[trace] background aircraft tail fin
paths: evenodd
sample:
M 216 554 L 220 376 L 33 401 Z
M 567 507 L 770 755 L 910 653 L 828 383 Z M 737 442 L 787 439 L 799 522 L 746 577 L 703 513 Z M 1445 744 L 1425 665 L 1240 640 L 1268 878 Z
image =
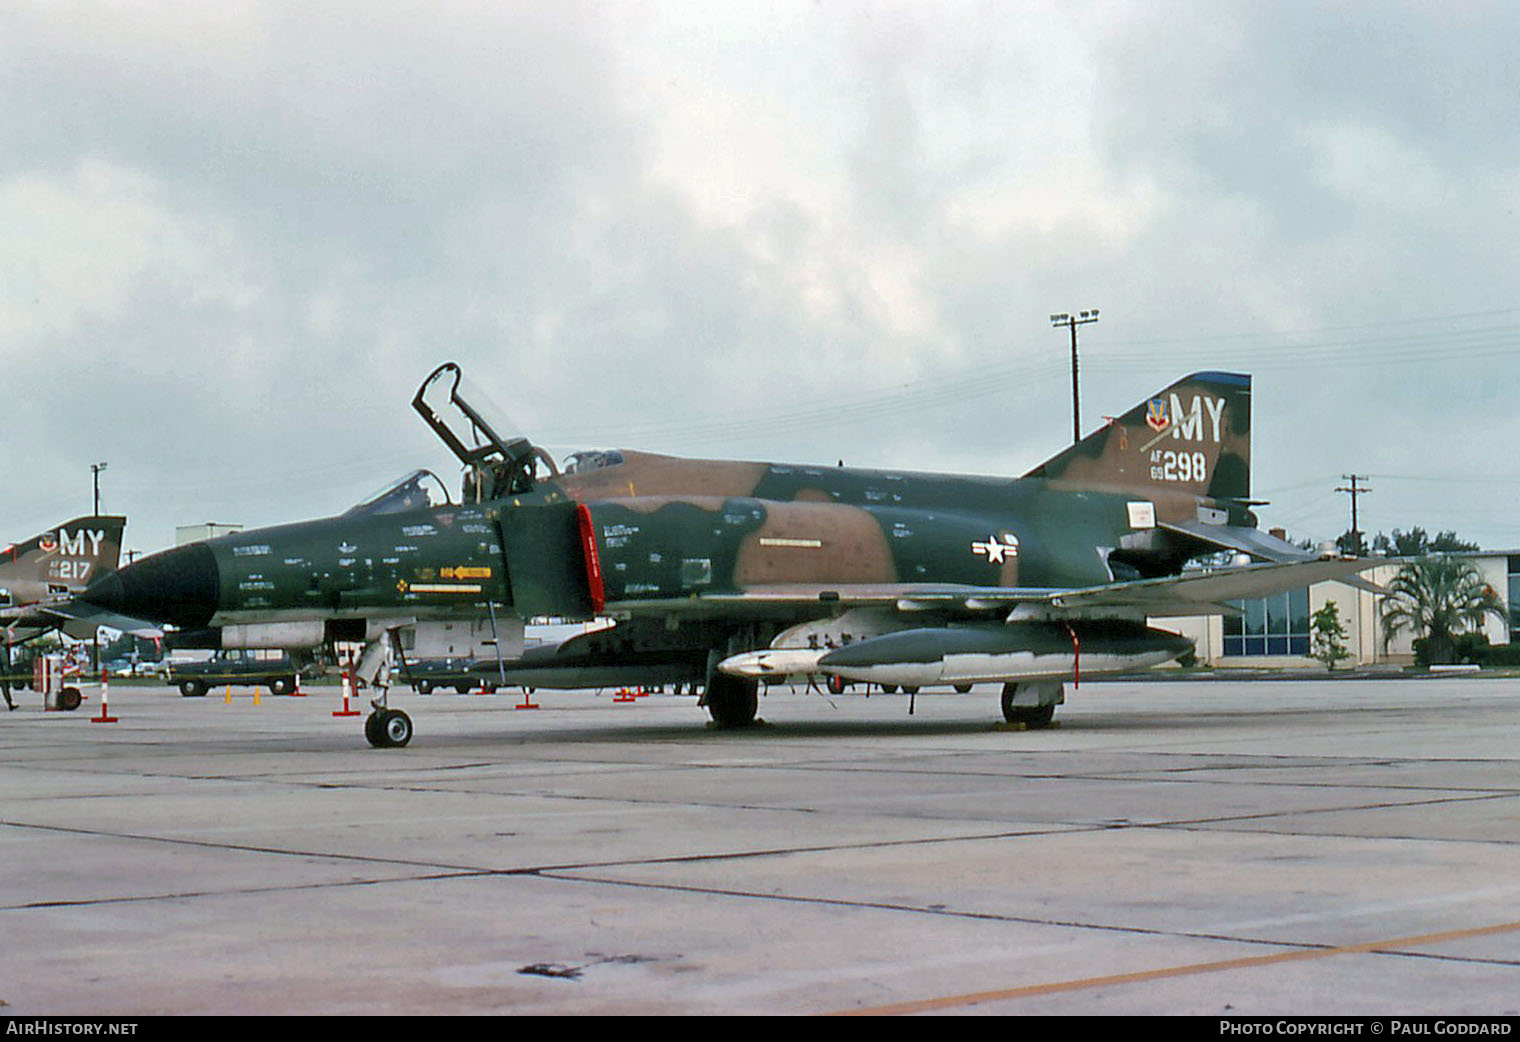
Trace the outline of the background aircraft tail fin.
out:
M 0 581 L 26 581 L 44 583 L 70 590 L 80 590 L 97 578 L 118 568 L 126 518 L 122 516 L 84 516 L 65 522 L 24 542 L 0 550 Z
M 1028 477 L 1043 478 L 1081 487 L 1141 490 L 1161 488 L 1219 499 L 1248 500 L 1250 495 L 1251 376 L 1220 372 L 1201 372 L 1187 376 L 1107 422 L 1101 428 L 1029 472 Z

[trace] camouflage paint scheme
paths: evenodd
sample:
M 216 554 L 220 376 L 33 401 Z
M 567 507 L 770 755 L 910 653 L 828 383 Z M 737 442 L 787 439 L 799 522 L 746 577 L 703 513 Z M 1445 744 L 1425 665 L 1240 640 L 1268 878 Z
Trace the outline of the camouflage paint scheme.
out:
M 934 630 L 969 622 L 983 627 L 990 649 L 1049 644 L 1052 622 L 1062 623 L 1075 653 L 1079 635 L 1069 622 L 1105 618 L 1141 624 L 1146 616 L 1219 610 L 1213 585 L 1175 578 L 1190 559 L 1233 549 L 1276 563 L 1230 595 L 1257 595 L 1349 573 L 1258 532 L 1250 506 L 1250 377 L 1231 373 L 1194 373 L 1133 408 L 1019 479 L 677 458 L 631 451 L 589 453 L 563 474 L 525 440 L 500 438 L 468 409 L 476 445 L 442 428 L 422 398 L 448 365 L 435 371 L 413 402 L 469 469 L 466 505 L 416 509 L 406 495 L 335 518 L 220 537 L 148 557 L 90 589 L 88 600 L 112 611 L 187 628 L 317 621 L 321 639 L 373 639 L 394 621 L 481 615 L 493 609 L 522 618 L 616 619 L 616 627 L 521 656 L 498 667 L 506 681 L 566 687 L 615 682 L 706 682 L 708 699 L 737 697 L 736 723 L 753 714 L 753 681 L 737 696 L 718 664 L 773 645 L 828 647 L 906 629 L 928 632 L 912 648 L 919 659 L 933 652 Z M 1170 658 L 1184 650 L 1175 636 L 1131 629 L 1136 649 Z M 837 627 L 868 608 L 868 623 L 858 635 Z M 816 624 L 824 628 L 785 638 L 788 628 Z M 1022 629 L 1022 612 L 1046 625 Z
M 0 618 L 13 619 L 18 613 L 14 610 L 32 606 L 63 595 L 83 591 L 92 581 L 117 568 L 126 518 L 121 516 L 85 516 L 60 524 L 22 543 L 0 549 L 0 609 L 12 609 Z
M 1256 527 L 1249 509 L 1249 377 L 1199 373 L 1162 393 L 1163 415 L 1179 401 L 1192 420 L 1181 426 L 1148 419 L 1144 403 L 1019 480 L 835 468 L 688 460 L 624 451 L 618 465 L 547 481 L 545 494 L 587 504 L 593 523 L 608 607 L 746 591 L 782 584 L 951 584 L 1005 588 L 1071 588 L 1176 573 L 1188 558 L 1220 549 L 1179 533 L 1161 534 L 1156 524 L 1197 521 L 1202 508 L 1228 525 Z M 1130 506 L 1143 499 L 1154 509 L 1137 524 Z M 1011 548 L 1001 553 L 975 549 L 994 540 Z M 1185 457 L 1187 474 L 1178 473 L 1176 459 Z
M 30 670 L 21 675 L 12 669 L 11 647 L 32 639 L 59 624 L 60 619 L 45 612 L 48 605 L 64 601 L 87 588 L 90 583 L 117 568 L 126 519 L 121 516 L 84 516 L 65 522 L 22 543 L 0 549 L 0 625 L 4 631 L 0 646 L 0 694 L 11 708 L 10 687 L 29 682 Z

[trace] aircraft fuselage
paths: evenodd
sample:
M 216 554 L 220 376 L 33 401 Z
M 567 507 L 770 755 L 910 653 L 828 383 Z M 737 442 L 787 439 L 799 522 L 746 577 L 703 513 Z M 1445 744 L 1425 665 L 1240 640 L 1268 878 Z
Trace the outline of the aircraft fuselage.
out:
M 713 462 L 625 452 L 623 462 L 589 474 L 556 476 L 526 494 L 479 503 L 360 518 L 338 517 L 232 534 L 151 555 L 96 586 L 89 599 L 119 613 L 188 628 L 402 616 L 420 619 L 478 616 L 491 604 L 524 617 L 590 618 L 630 602 L 686 599 L 786 584 L 940 583 L 992 587 L 1085 587 L 1114 581 L 1115 560 L 1151 564 L 1141 571 L 1162 575 L 1180 560 L 1180 549 L 1154 527 L 1155 518 L 1196 509 L 1196 496 L 1142 497 L 1129 493 L 1064 488 L 1043 478 L 1001 479 L 817 467 Z

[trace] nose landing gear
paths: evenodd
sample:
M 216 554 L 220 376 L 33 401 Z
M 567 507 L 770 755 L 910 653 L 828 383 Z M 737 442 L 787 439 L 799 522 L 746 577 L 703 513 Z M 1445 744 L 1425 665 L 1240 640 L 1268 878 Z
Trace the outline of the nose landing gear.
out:
M 408 715 L 403 711 L 375 705 L 374 710 L 365 721 L 364 729 L 366 738 L 372 746 L 377 748 L 400 747 L 407 745 L 413 734 L 413 724 Z

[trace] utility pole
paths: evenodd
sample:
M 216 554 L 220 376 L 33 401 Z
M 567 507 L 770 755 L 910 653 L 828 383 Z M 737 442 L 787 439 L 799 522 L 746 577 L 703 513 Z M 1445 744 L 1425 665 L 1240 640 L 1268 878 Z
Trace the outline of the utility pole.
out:
M 1098 321 L 1099 313 L 1097 309 L 1083 310 L 1075 316 L 1066 313 L 1054 314 L 1050 316 L 1053 327 L 1067 326 L 1070 333 L 1070 346 L 1073 412 L 1073 444 L 1081 441 L 1079 407 L 1078 344 L 1077 326 Z
M 1348 481 L 1350 486 L 1338 487 L 1335 491 L 1349 494 L 1350 498 L 1352 551 L 1360 555 L 1362 551 L 1362 543 L 1358 526 L 1357 497 L 1361 494 L 1369 493 L 1373 489 L 1363 486 L 1359 487 L 1357 482 L 1368 480 L 1368 476 L 1351 474 L 1342 476 L 1343 480 Z
M 99 462 L 90 466 L 92 473 L 94 490 L 93 511 L 93 516 L 99 516 L 100 510 L 99 476 L 101 472 L 105 470 L 108 464 L 105 462 Z

